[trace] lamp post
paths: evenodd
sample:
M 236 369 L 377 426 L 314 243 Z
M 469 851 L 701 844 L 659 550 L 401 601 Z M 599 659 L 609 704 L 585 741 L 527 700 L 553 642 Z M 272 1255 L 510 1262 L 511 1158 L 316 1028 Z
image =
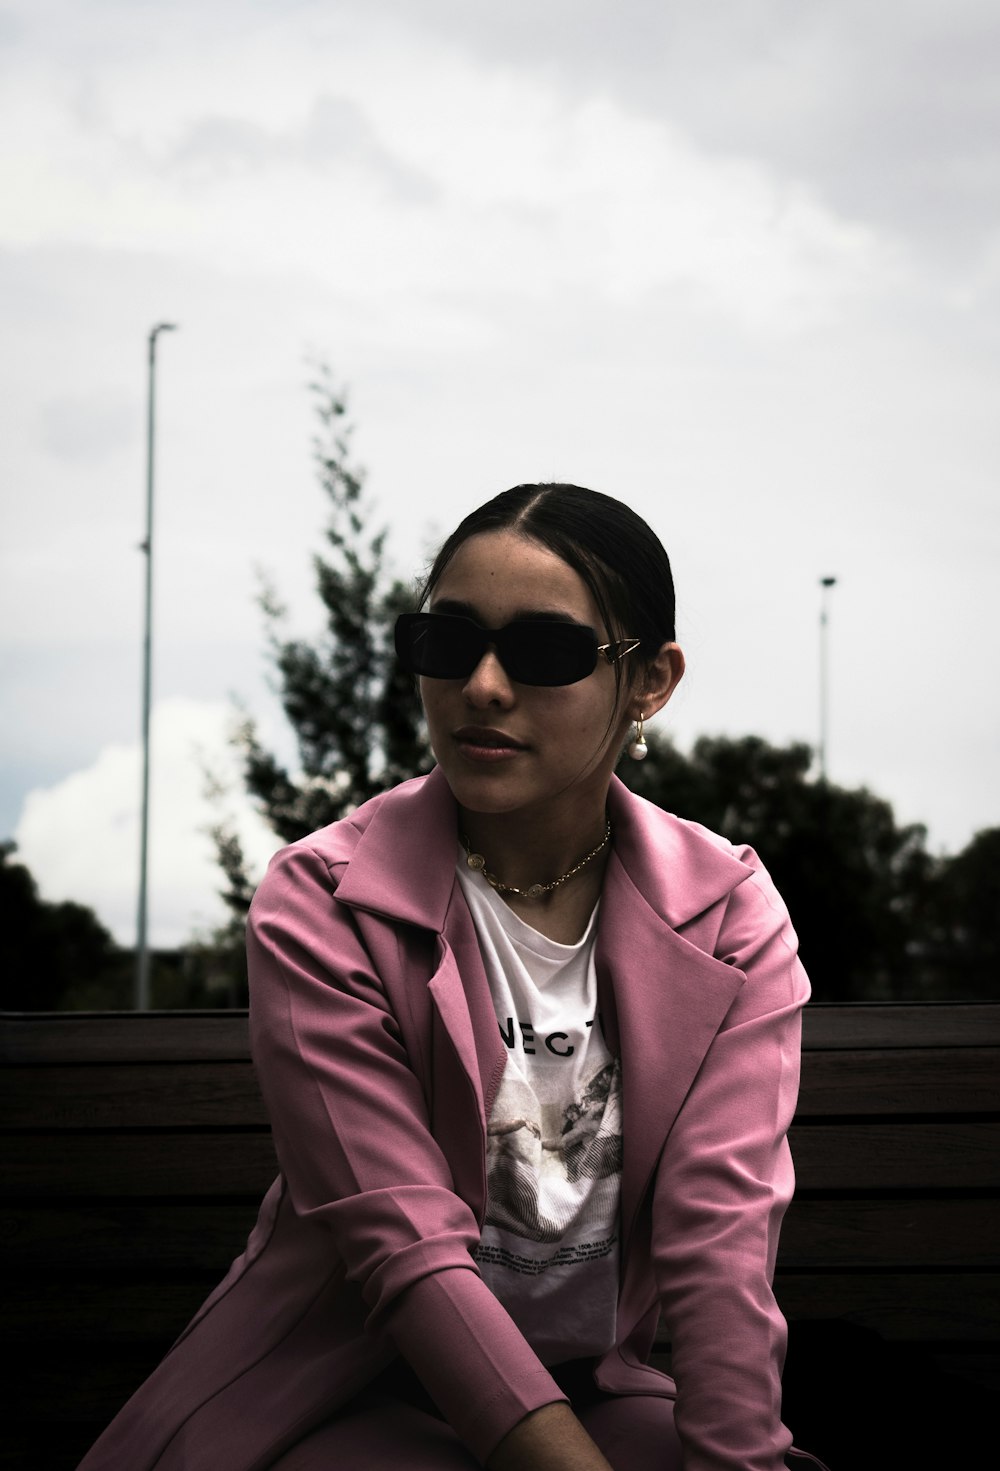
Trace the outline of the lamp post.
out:
M 832 576 L 820 577 L 821 598 L 820 621 L 820 722 L 819 745 L 819 771 L 820 779 L 825 781 L 827 776 L 829 696 L 828 691 L 828 646 L 829 600 L 830 590 L 836 585 L 837 579 Z
M 146 557 L 142 715 L 142 782 L 139 892 L 137 912 L 137 930 L 134 1004 L 136 1011 L 149 1009 L 149 952 L 147 931 L 148 901 L 147 890 L 148 868 L 152 622 L 155 393 L 156 340 L 161 332 L 176 330 L 174 324 L 160 323 L 151 330 L 148 341 L 147 473 L 146 478 L 146 537 L 139 547 Z

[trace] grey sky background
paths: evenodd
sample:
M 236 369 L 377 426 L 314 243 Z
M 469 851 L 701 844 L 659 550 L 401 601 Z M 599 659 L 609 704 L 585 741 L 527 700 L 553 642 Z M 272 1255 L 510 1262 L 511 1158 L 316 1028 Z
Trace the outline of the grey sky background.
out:
M 1000 553 L 998 367 L 1000 363 L 1000 11 L 985 0 L 696 3 L 433 0 L 87 0 L 0 4 L 0 388 L 5 408 L 2 444 L 0 835 L 15 835 L 46 896 L 91 902 L 122 940 L 132 940 L 137 840 L 146 334 L 158 320 L 181 324 L 160 340 L 152 926 L 160 944 L 217 920 L 201 765 L 226 773 L 226 715 L 234 693 L 282 740 L 266 679 L 254 568 L 267 568 L 304 633 L 317 625 L 309 572 L 326 511 L 311 470 L 307 354 L 320 354 L 350 386 L 358 454 L 387 523 L 396 570 L 419 573 L 434 542 L 474 503 L 522 479 L 569 478 L 627 498 L 658 529 L 674 560 L 689 677 L 657 725 L 686 745 L 700 732 L 759 733 L 775 741 L 817 740 L 819 576 L 838 576 L 832 602 L 830 776 L 871 787 L 950 852 L 1000 818 L 995 638 L 986 613 Z M 274 844 L 233 789 L 227 800 L 260 862 Z

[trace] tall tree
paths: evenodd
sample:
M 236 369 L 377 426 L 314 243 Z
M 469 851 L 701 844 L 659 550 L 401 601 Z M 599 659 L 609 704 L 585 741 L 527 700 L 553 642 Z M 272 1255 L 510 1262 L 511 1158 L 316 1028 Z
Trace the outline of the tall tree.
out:
M 412 606 L 412 589 L 388 573 L 385 551 L 386 527 L 373 528 L 373 509 L 365 493 L 365 472 L 353 461 L 347 396 L 323 364 L 310 385 L 319 426 L 312 448 L 318 477 L 331 511 L 325 534 L 327 551 L 313 558 L 315 585 L 324 612 L 324 632 L 315 644 L 287 633 L 287 612 L 273 588 L 260 597 L 279 697 L 297 743 L 298 769 L 294 774 L 262 741 L 255 720 L 243 720 L 236 735 L 247 790 L 276 834 L 287 843 L 346 815 L 368 798 L 431 766 L 415 682 L 398 668 L 391 635 L 397 613 Z M 223 896 L 235 917 L 245 913 L 253 887 L 237 835 L 222 823 L 214 831 L 218 857 L 228 884 Z

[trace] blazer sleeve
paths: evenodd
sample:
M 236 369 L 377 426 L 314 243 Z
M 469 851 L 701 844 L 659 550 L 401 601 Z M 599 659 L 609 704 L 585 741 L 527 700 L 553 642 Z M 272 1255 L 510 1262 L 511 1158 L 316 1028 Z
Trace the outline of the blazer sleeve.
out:
M 455 1191 L 449 1164 L 432 1135 L 423 1090 L 408 1058 L 396 1018 L 351 911 L 336 901 L 334 880 L 324 858 L 303 844 L 277 854 L 253 902 L 248 927 L 251 1046 L 281 1168 L 297 1212 L 329 1229 L 332 1251 L 359 1286 L 369 1309 L 367 1329 L 385 1328 L 464 1442 L 483 1460 L 524 1414 L 564 1396 L 479 1274 L 470 1252 L 480 1238 L 475 1214 Z
M 787 1139 L 798 1091 L 802 1007 L 810 992 L 786 909 L 754 853 L 743 849 L 737 855 L 755 871 L 729 895 L 714 948 L 715 957 L 740 969 L 746 978 L 681 1108 L 662 1155 L 655 1182 L 653 1260 L 661 1307 L 672 1342 L 672 1371 L 677 1383 L 676 1424 L 683 1445 L 685 1471 L 778 1471 L 792 1440 L 781 1421 L 781 1376 L 787 1331 L 771 1287 L 781 1221 L 795 1183 Z

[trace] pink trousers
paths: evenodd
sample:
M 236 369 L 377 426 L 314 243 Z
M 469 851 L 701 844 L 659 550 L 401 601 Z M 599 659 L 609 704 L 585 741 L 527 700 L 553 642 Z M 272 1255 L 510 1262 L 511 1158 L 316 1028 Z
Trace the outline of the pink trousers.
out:
M 445 1422 L 427 1410 L 374 1389 L 358 1398 L 348 1409 L 310 1434 L 274 1463 L 273 1471 L 399 1471 L 481 1471 L 480 1465 Z M 578 1417 L 616 1471 L 682 1471 L 680 1446 L 674 1427 L 672 1401 L 659 1397 L 633 1396 L 618 1398 L 603 1397 L 575 1406 Z

